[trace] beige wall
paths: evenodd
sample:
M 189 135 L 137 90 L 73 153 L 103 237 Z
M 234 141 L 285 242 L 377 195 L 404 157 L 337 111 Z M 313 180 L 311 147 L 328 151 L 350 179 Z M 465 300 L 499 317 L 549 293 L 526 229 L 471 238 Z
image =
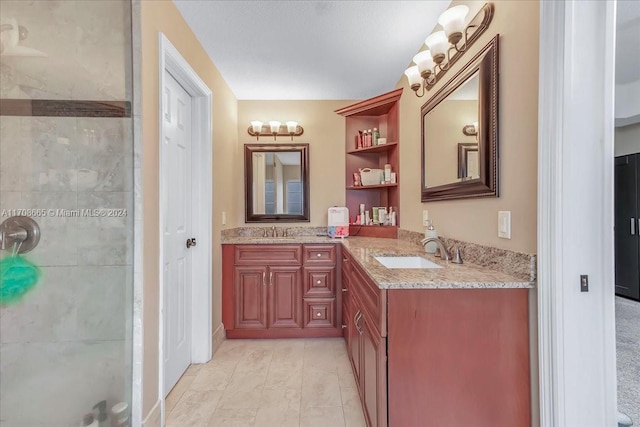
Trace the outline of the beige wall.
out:
M 403 229 L 422 232 L 422 209 L 428 210 L 438 233 L 445 236 L 506 249 L 536 253 L 537 167 L 537 125 L 539 1 L 495 1 L 495 15 L 489 28 L 465 55 L 424 98 L 416 98 L 403 77 L 397 87 L 404 87 L 400 111 L 400 156 L 402 179 L 400 205 Z M 499 198 L 458 200 L 421 203 L 420 198 L 420 106 L 447 81 L 483 47 L 494 37 L 496 33 L 500 34 L 499 138 L 500 156 Z M 512 240 L 505 240 L 497 237 L 497 213 L 500 209 L 512 211 Z M 454 1 L 452 5 L 463 3 L 469 5 L 473 14 L 484 2 L 464 2 Z M 422 47 L 416 46 L 416 52 Z
M 619 156 L 637 153 L 640 152 L 640 123 L 636 124 L 615 128 L 615 156 Z
M 158 188 L 159 179 L 158 122 L 159 99 L 158 92 L 158 33 L 162 31 L 211 90 L 213 94 L 213 251 L 213 331 L 221 324 L 221 247 L 219 243 L 222 211 L 226 211 L 229 221 L 225 227 L 234 227 L 235 223 L 238 194 L 228 190 L 228 177 L 233 176 L 242 163 L 237 142 L 237 101 L 227 85 L 171 1 L 141 1 L 142 96 L 143 164 L 144 261 L 143 270 L 144 277 L 143 347 L 143 418 L 145 418 L 158 399 L 158 301 L 159 241 Z
M 260 120 L 264 122 L 271 120 L 278 120 L 284 123 L 287 120 L 296 120 L 304 129 L 304 135 L 294 138 L 294 143 L 309 143 L 310 183 L 310 222 L 303 225 L 322 226 L 327 224 L 327 209 L 332 206 L 344 206 L 345 200 L 344 184 L 345 180 L 344 157 L 345 119 L 333 111 L 350 104 L 350 101 L 266 101 L 240 100 L 238 104 L 238 145 L 240 150 L 244 150 L 244 143 L 256 143 L 255 138 L 248 135 L 247 130 L 251 120 Z M 237 165 L 235 176 L 235 192 L 241 195 L 237 200 L 236 213 L 236 223 L 247 227 L 254 224 L 245 224 L 244 187 L 244 167 L 241 160 Z M 265 136 L 260 138 L 260 143 L 273 144 L 273 137 Z M 290 137 L 279 137 L 276 143 L 291 143 Z

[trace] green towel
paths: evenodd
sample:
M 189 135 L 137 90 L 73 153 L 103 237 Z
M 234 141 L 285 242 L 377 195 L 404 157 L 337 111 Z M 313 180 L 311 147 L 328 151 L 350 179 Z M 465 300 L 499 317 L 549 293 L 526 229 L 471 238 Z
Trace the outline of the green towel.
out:
M 19 256 L 6 257 L 0 261 L 0 306 L 14 303 L 20 301 L 23 296 L 37 284 L 41 274 L 40 269 L 32 263 L 23 257 Z

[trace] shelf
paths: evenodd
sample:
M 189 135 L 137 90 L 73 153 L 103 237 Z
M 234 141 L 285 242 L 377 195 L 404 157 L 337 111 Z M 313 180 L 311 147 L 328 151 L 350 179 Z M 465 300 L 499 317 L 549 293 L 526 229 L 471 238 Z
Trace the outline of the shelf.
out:
M 388 188 L 392 187 L 396 187 L 399 185 L 396 183 L 391 183 L 389 184 L 368 185 L 364 186 L 349 186 L 345 188 L 348 190 L 360 190 L 379 189 Z
M 387 151 L 397 146 L 397 142 L 390 142 L 388 143 L 369 147 L 360 149 L 355 149 L 347 152 L 347 154 L 358 154 L 377 153 Z
M 390 226 L 368 225 L 349 224 L 349 232 L 350 236 L 354 237 L 358 236 L 363 237 L 394 238 L 397 238 L 398 226 Z

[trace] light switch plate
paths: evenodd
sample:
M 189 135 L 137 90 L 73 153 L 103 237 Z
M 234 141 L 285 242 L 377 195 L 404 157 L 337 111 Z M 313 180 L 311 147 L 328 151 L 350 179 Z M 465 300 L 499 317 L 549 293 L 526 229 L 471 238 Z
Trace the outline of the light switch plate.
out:
M 498 237 L 506 239 L 511 239 L 511 211 L 498 211 Z
M 423 210 L 423 217 L 422 215 L 423 222 L 423 226 L 425 226 L 425 228 L 428 224 L 427 222 L 429 218 L 429 215 L 428 210 Z

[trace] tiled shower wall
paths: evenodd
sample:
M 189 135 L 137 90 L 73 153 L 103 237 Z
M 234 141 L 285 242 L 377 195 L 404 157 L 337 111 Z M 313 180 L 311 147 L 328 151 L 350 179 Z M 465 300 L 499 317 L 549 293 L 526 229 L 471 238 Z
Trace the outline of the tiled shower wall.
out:
M 120 400 L 130 402 L 131 389 L 133 216 L 133 143 L 131 118 L 57 117 L 0 116 L 0 215 L 6 209 L 41 209 L 47 216 L 33 216 L 41 228 L 41 240 L 37 248 L 24 256 L 42 269 L 42 280 L 19 303 L 0 307 L 0 423 L 2 427 L 77 426 L 97 402 L 106 399 L 109 407 Z M 81 2 L 62 1 L 2 1 L 0 20 L 3 24 L 12 17 L 29 30 L 29 37 L 20 43 L 48 54 L 45 58 L 0 57 L 0 99 L 110 100 L 131 101 L 131 14 L 129 2 L 117 0 Z M 96 216 L 64 216 L 82 209 L 105 209 Z M 122 216 L 104 217 L 109 208 L 125 210 Z

